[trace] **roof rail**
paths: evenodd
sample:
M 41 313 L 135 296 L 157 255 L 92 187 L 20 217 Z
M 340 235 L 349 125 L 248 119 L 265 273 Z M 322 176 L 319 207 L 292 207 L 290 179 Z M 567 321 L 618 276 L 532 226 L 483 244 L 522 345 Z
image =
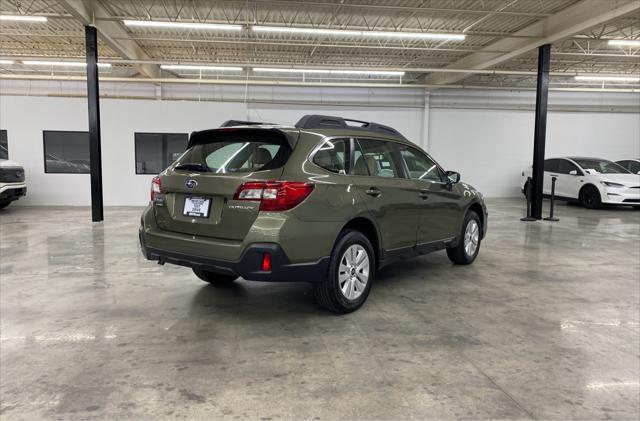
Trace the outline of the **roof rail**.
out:
M 381 133 L 398 137 L 407 140 L 404 136 L 394 128 L 374 122 L 368 122 L 340 117 L 335 116 L 317 115 L 305 115 L 296 123 L 295 127 L 301 129 L 341 128 L 345 128 L 373 132 Z
M 274 125 L 271 123 L 257 122 L 251 121 L 231 120 L 227 120 L 219 127 L 226 127 L 243 126 L 264 125 Z

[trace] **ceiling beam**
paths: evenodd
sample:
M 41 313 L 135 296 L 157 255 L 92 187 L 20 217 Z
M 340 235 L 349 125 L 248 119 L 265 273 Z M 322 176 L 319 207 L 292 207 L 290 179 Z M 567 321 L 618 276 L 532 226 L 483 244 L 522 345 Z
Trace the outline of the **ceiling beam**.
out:
M 253 7 L 258 7 L 273 8 L 277 5 L 283 7 L 289 8 L 293 5 L 297 7 L 308 8 L 325 8 L 332 12 L 338 6 L 342 8 L 351 9 L 356 9 L 363 12 L 383 10 L 393 12 L 419 13 L 428 14 L 438 13 L 457 14 L 501 14 L 509 16 L 548 16 L 548 13 L 515 10 L 511 11 L 495 11 L 490 9 L 429 7 L 422 4 L 418 6 L 407 6 L 387 4 L 378 5 L 372 4 L 352 4 L 342 1 L 338 3 L 324 1 L 294 0 L 258 0 Z M 245 2 L 236 0 L 219 0 L 219 3 L 225 3 L 229 5 L 235 5 L 238 7 L 245 7 Z
M 101 81 L 108 82 L 141 83 L 168 84 L 224 85 L 259 86 L 303 86 L 322 87 L 326 86 L 339 87 L 386 88 L 415 89 L 419 88 L 434 89 L 471 89 L 494 90 L 515 90 L 526 91 L 535 90 L 535 87 L 504 86 L 500 87 L 492 86 L 480 86 L 450 85 L 446 87 L 439 85 L 373 82 L 347 82 L 331 81 L 317 82 L 303 81 L 269 80 L 223 79 L 177 78 L 159 78 L 155 79 L 120 77 L 101 77 Z M 71 82 L 78 81 L 86 81 L 86 76 L 40 75 L 6 74 L 0 74 L 0 80 L 40 80 L 67 81 Z M 640 89 L 635 87 L 629 88 L 613 87 L 609 88 L 595 87 L 550 87 L 550 91 L 599 92 L 640 93 Z M 637 112 L 637 108 L 633 107 L 634 112 Z
M 151 58 L 135 41 L 127 39 L 129 35 L 120 22 L 108 20 L 99 20 L 111 17 L 110 13 L 98 2 L 93 2 L 89 3 L 81 0 L 61 0 L 57 2 L 63 6 L 66 11 L 73 16 L 83 24 L 92 24 L 97 28 L 100 38 L 110 46 L 115 51 L 124 58 L 134 60 L 150 60 Z M 137 70 L 144 76 L 151 78 L 157 78 L 161 75 L 159 66 L 151 64 L 141 64 L 136 66 Z M 90 3 L 91 9 L 87 8 Z
M 448 67 L 455 68 L 486 69 L 524 54 L 542 45 L 570 37 L 580 32 L 614 19 L 634 12 L 640 9 L 640 1 L 634 0 L 602 1 L 596 0 L 583 0 L 553 15 L 540 20 L 517 32 L 516 35 L 532 36 L 536 38 L 519 38 L 502 39 L 485 47 L 479 51 L 471 54 L 449 65 Z M 464 74 L 440 74 L 429 75 L 425 80 L 425 84 L 445 85 L 455 83 L 465 78 Z M 504 53 L 497 53 L 496 51 L 507 51 Z

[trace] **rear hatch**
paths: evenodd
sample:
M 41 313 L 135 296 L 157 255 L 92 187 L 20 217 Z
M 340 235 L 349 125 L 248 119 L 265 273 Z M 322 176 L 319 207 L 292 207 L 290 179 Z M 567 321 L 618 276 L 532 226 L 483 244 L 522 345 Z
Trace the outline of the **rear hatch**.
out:
M 162 194 L 157 195 L 154 201 L 154 210 L 158 226 L 164 230 L 188 234 L 231 240 L 242 240 L 250 229 L 259 212 L 260 202 L 235 201 L 234 196 L 239 187 L 246 182 L 255 181 L 278 180 L 292 151 L 292 141 L 286 133 L 278 129 L 254 128 L 223 128 L 193 133 L 190 138 L 188 150 L 160 176 Z

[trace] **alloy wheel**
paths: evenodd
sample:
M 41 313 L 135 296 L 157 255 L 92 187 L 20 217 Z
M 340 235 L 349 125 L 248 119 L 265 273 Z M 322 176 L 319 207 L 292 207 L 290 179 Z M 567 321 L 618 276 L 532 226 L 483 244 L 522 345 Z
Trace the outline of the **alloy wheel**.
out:
M 465 253 L 469 256 L 473 256 L 478 248 L 479 238 L 479 227 L 478 222 L 472 219 L 467 225 L 464 236 L 464 245 Z
M 338 279 L 339 287 L 344 297 L 350 300 L 354 300 L 361 296 L 366 288 L 369 278 L 370 264 L 368 255 L 364 247 L 358 244 L 354 244 L 347 248 L 340 260 L 338 275 Z

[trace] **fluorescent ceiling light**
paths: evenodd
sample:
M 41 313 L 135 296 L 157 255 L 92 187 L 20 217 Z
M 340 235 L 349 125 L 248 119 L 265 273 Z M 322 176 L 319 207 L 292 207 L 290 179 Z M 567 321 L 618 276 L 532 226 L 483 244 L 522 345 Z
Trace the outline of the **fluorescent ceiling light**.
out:
M 256 72 L 262 72 L 285 73 L 309 73 L 324 74 L 328 74 L 332 71 L 328 69 L 304 69 L 282 68 L 253 68 L 252 70 Z
M 48 66 L 71 67 L 86 67 L 86 62 L 58 61 L 51 61 L 29 60 L 24 60 L 21 62 L 25 65 L 40 66 Z M 113 66 L 109 63 L 97 63 L 97 67 L 108 68 Z
M 0 59 L 0 64 L 3 65 L 10 65 L 15 63 L 15 61 L 13 60 Z
M 0 21 L 11 21 L 34 22 L 46 22 L 47 18 L 43 16 L 38 16 L 18 15 L 0 15 Z
M 634 47 L 632 46 L 640 47 L 640 40 L 609 40 L 608 43 L 609 45 L 618 46 L 629 46 Z
M 199 23 L 195 22 L 158 21 L 140 20 L 123 20 L 122 22 L 127 26 L 161 28 L 190 29 L 219 30 L 225 30 L 238 31 L 242 30 L 242 25 L 222 24 Z
M 161 65 L 161 68 L 165 70 L 186 70 L 209 71 L 229 71 L 238 72 L 243 71 L 243 67 L 228 67 L 216 66 L 194 65 Z
M 331 70 L 330 74 L 341 74 L 364 75 L 371 75 L 392 76 L 402 76 L 406 73 L 402 71 L 378 71 L 356 70 L 342 70 L 336 69 L 338 70 Z
M 610 76 L 588 75 L 581 76 L 575 76 L 575 80 L 580 81 L 593 81 L 602 82 L 606 81 L 619 82 L 640 82 L 640 76 Z
M 403 76 L 406 72 L 398 71 L 387 71 L 365 70 L 322 69 L 308 69 L 286 68 L 253 68 L 252 70 L 256 72 L 286 73 L 322 74 L 339 74 L 362 75 L 396 76 Z
M 465 35 L 461 34 L 424 33 L 420 32 L 401 32 L 379 31 L 367 31 L 345 30 L 332 29 L 312 28 L 290 27 L 266 26 L 252 26 L 252 30 L 256 32 L 286 33 L 295 34 L 326 35 L 348 36 L 357 37 L 379 37 L 388 38 L 411 39 L 455 40 L 460 41 L 465 39 Z

